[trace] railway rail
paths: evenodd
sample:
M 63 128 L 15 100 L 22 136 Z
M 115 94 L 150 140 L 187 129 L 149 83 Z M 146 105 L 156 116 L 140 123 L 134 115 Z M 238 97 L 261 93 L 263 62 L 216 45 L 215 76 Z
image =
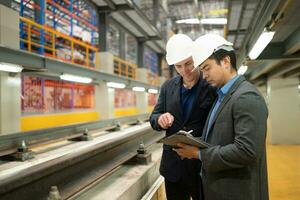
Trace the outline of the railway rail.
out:
M 23 161 L 17 161 L 3 162 L 0 166 L 0 199 L 10 200 L 19 199 L 29 200 L 36 199 L 47 199 L 52 186 L 56 186 L 62 199 L 67 199 L 105 176 L 122 164 L 137 155 L 137 150 L 142 142 L 146 149 L 163 137 L 163 134 L 155 134 L 147 121 L 148 115 L 138 115 L 134 116 L 75 125 L 25 133 L 20 133 L 4 136 L 0 136 L 0 150 L 5 159 L 7 152 L 13 153 L 22 141 L 26 141 L 28 149 L 33 149 L 37 146 L 43 144 L 48 144 L 52 141 L 69 141 L 64 144 L 56 148 L 49 148 L 49 151 L 41 150 L 31 159 Z M 87 132 L 91 140 L 82 141 L 82 136 L 87 136 Z

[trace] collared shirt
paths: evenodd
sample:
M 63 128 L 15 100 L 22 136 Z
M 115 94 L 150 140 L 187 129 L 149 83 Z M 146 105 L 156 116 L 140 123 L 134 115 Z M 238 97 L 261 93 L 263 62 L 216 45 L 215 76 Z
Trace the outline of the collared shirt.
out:
M 204 140 L 207 141 L 208 134 L 212 125 L 213 124 L 211 124 L 215 116 L 216 112 L 218 109 L 224 98 L 231 88 L 236 81 L 236 80 L 241 76 L 237 75 L 230 80 L 221 88 L 220 88 L 217 90 L 218 98 L 215 104 L 214 105 L 213 109 L 209 118 L 208 124 L 206 132 L 204 136 Z M 201 155 L 199 150 L 198 156 L 199 154 L 199 158 L 201 161 Z

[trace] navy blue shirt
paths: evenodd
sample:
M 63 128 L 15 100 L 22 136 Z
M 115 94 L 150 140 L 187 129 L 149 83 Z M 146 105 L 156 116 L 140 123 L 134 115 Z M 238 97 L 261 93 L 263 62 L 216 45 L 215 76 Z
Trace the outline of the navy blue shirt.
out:
M 181 99 L 181 105 L 183 117 L 184 121 L 185 120 L 187 119 L 192 109 L 192 108 L 196 94 L 198 85 L 198 82 L 190 89 L 185 88 L 183 84 L 180 89 Z

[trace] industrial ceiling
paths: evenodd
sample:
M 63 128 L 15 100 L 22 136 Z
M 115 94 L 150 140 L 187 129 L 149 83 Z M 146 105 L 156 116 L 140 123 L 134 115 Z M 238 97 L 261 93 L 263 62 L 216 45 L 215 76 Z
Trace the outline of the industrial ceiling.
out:
M 237 52 L 238 60 L 238 66 L 243 64 L 249 66 L 245 76 L 254 83 L 261 84 L 265 83 L 268 77 L 287 77 L 300 75 L 300 58 L 299 54 L 300 40 L 300 1 L 294 0 L 160 0 L 145 0 L 141 1 L 135 0 L 92 0 L 101 10 L 110 9 L 112 18 L 129 29 L 136 37 L 142 37 L 146 39 L 148 45 L 159 53 L 164 53 L 165 40 L 170 36 L 169 32 L 182 33 L 187 34 L 194 39 L 205 33 L 216 33 L 224 36 L 233 43 Z M 274 37 L 257 59 L 251 60 L 248 55 L 257 40 L 264 29 L 275 31 Z M 188 19 L 193 18 L 227 18 L 227 25 L 200 24 L 180 24 L 176 23 L 177 20 Z

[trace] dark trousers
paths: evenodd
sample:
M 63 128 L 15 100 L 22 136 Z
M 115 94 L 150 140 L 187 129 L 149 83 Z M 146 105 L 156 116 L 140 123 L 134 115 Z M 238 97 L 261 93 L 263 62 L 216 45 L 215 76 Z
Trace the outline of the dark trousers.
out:
M 193 200 L 203 200 L 202 185 L 200 177 L 199 176 L 199 181 L 194 182 L 192 183 L 176 182 L 171 182 L 165 179 L 165 188 L 166 192 L 167 200 L 190 200 L 191 196 Z

